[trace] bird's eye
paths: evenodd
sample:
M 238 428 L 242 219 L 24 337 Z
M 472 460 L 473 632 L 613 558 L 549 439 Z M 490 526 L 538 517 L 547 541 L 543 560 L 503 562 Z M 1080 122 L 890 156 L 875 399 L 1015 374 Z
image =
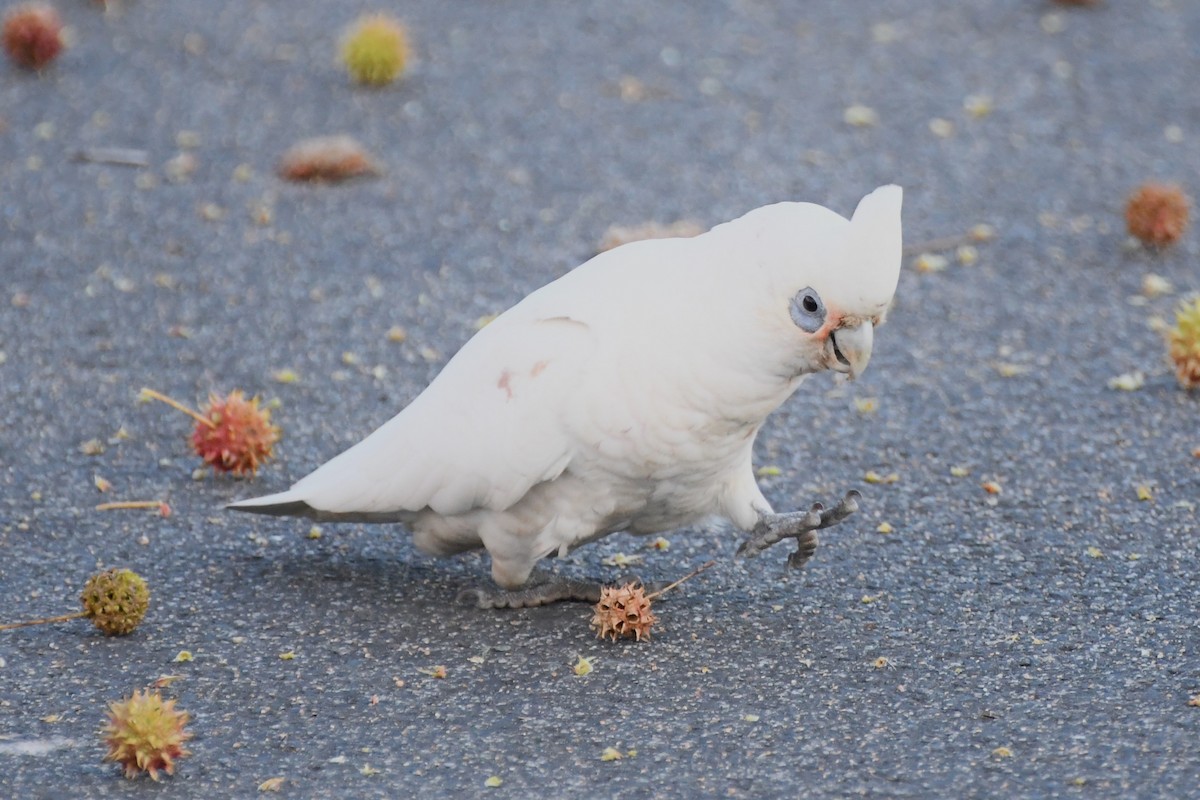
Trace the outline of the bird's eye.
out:
M 806 288 L 795 294 L 790 303 L 790 315 L 796 325 L 806 332 L 815 334 L 824 324 L 826 313 L 825 307 L 818 294 L 812 288 Z

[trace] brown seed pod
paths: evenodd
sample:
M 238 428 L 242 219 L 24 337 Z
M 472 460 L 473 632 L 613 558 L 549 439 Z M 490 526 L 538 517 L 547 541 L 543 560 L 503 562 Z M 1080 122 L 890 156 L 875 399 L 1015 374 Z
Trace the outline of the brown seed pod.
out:
M 601 596 L 595 607 L 591 627 L 596 630 L 599 638 L 603 639 L 610 636 L 615 641 L 619 638 L 634 638 L 639 642 L 644 637 L 648 639 L 653 625 L 658 621 L 651 609 L 652 602 L 640 584 L 628 583 L 619 587 L 602 587 Z
M 63 24 L 57 12 L 50 6 L 38 3 L 30 3 L 13 8 L 5 16 L 0 40 L 7 55 L 14 64 L 27 69 L 38 70 L 46 66 L 56 58 L 64 47 L 62 32 Z
M 310 138 L 298 142 L 288 149 L 281 158 L 278 170 L 281 177 L 294 181 L 314 181 L 337 182 L 351 178 L 377 174 L 379 169 L 372 158 L 358 141 L 348 135 L 335 135 Z
M 1142 185 L 1130 195 L 1126 208 L 1126 219 L 1129 232 L 1145 244 L 1156 247 L 1162 247 L 1172 244 L 1182 236 L 1189 224 L 1190 202 L 1179 186 L 1149 182 Z

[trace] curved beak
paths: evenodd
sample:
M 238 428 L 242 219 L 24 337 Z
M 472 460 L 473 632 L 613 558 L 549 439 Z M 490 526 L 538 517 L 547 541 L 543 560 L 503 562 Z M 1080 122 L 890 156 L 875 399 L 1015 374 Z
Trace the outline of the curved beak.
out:
M 840 327 L 830 332 L 827 342 L 830 368 L 854 379 L 865 370 L 871 356 L 873 341 L 873 324 L 867 320 L 855 326 Z

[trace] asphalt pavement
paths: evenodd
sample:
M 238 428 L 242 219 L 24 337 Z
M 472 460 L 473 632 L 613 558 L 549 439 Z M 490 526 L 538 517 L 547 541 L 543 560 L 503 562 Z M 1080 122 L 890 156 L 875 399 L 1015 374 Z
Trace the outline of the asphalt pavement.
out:
M 1033 0 L 700 0 L 696 2 L 200 2 L 55 0 L 71 31 L 71 47 L 41 75 L 0 65 L 0 623 L 71 611 L 87 576 L 110 565 L 134 568 L 151 584 L 152 611 L 132 636 L 107 639 L 84 621 L 0 633 L 0 797 L 255 797 L 275 777 L 280 797 L 1200 798 L 1200 457 L 1200 394 L 1178 387 L 1154 322 L 1200 286 L 1197 233 L 1160 252 L 1130 245 L 1122 220 L 1126 195 L 1143 180 L 1172 180 L 1200 194 L 1200 3 L 1182 0 L 1066 6 Z M 713 557 L 718 565 L 657 603 L 660 622 L 649 642 L 598 642 L 583 604 L 491 613 L 455 605 L 456 594 L 489 574 L 478 554 L 439 561 L 417 554 L 403 528 L 250 518 L 221 511 L 226 501 L 284 488 L 410 402 L 484 319 L 593 255 L 609 226 L 690 219 L 709 226 L 778 199 L 814 200 L 848 215 L 861 195 L 887 181 L 905 186 L 906 261 L 894 308 L 866 375 L 852 385 L 819 375 L 767 422 L 755 450 L 765 492 L 777 508 L 802 508 L 858 487 L 865 509 L 829 533 L 804 571 L 788 573 L 783 548 L 737 562 L 738 533 L 718 526 L 667 533 L 668 550 L 619 534 L 547 565 L 574 578 L 673 580 Z M 186 416 L 136 399 L 144 385 L 194 404 L 235 387 L 279 401 L 277 456 L 252 481 L 198 474 Z M 191 714 L 191 753 L 163 785 L 122 779 L 97 736 L 106 704 L 167 676 L 165 693 Z M 383 8 L 408 24 L 417 58 L 401 82 L 382 89 L 355 88 L 335 60 L 339 32 L 360 13 Z M 353 134 L 382 165 L 382 175 L 335 186 L 287 184 L 274 174 L 279 155 L 300 138 Z M 107 146 L 145 151 L 144 168 L 77 160 L 78 151 Z M 172 512 L 94 509 L 114 500 L 166 500 Z M 996 235 L 959 254 L 960 238 L 980 224 Z M 1140 370 L 1142 388 L 1120 392 L 1109 381 Z M 626 568 L 602 564 L 620 553 L 642 561 Z M 1151 272 L 1173 289 L 1144 293 Z

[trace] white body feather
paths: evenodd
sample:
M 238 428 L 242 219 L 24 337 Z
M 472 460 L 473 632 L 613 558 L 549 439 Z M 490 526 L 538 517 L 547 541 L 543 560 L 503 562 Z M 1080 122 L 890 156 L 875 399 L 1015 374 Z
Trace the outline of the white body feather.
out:
M 303 503 L 302 513 L 321 518 L 398 520 L 411 527 L 420 550 L 441 555 L 484 546 L 493 557 L 493 577 L 506 589 L 523 584 L 538 559 L 619 530 L 648 533 L 678 528 L 710 515 L 724 516 L 746 530 L 771 509 L 756 485 L 751 464 L 753 439 L 764 421 L 816 367 L 813 354 L 787 314 L 787 301 L 796 290 L 818 282 L 812 271 L 853 272 L 847 258 L 886 263 L 828 279 L 850 287 L 842 291 L 881 314 L 894 290 L 899 264 L 899 189 L 889 186 L 873 194 L 881 222 L 852 222 L 816 205 L 791 203 L 765 207 L 695 238 L 638 242 L 609 251 L 526 297 L 473 337 L 409 406 L 362 441 L 280 493 L 231 505 L 250 512 Z

